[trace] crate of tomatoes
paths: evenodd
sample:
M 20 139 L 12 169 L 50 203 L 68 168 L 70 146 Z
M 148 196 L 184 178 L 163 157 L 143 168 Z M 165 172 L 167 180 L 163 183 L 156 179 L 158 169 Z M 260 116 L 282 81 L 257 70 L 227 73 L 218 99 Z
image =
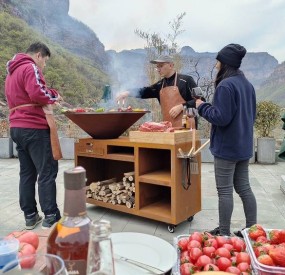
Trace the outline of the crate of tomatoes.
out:
M 261 224 L 256 224 L 248 228 L 244 229 L 242 233 L 247 246 L 247 250 L 250 256 L 251 260 L 252 267 L 257 275 L 285 275 L 285 229 L 265 229 Z
M 202 271 L 222 271 L 234 274 L 243 275 L 248 275 L 252 274 L 250 255 L 246 252 L 246 245 L 244 240 L 235 236 L 214 236 L 206 232 L 194 232 L 190 235 L 181 235 L 174 238 L 174 245 L 178 252 L 178 257 L 176 265 L 173 267 L 172 271 L 173 275 L 188 275 L 198 273 Z

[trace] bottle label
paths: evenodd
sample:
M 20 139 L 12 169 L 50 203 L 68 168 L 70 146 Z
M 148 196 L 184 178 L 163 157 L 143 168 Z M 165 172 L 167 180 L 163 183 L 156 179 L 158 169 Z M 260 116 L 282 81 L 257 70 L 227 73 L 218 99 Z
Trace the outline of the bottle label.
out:
M 87 262 L 83 260 L 73 260 L 69 261 L 65 260 L 64 262 L 65 262 L 66 269 L 69 275 L 81 275 L 86 274 Z

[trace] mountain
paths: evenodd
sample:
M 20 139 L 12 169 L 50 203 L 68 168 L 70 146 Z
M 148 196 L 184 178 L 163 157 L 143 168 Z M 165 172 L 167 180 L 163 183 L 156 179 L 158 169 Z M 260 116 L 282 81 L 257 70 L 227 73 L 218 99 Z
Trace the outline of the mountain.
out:
M 146 72 L 147 65 L 149 64 L 145 49 L 141 49 L 125 50 L 120 52 L 112 51 L 105 51 L 105 48 L 96 35 L 89 27 L 68 15 L 69 7 L 69 0 L 0 0 L 0 11 L 4 11 L 16 18 L 23 20 L 33 31 L 37 31 L 43 37 L 55 45 L 63 48 L 72 56 L 79 58 L 83 62 L 89 61 L 87 66 L 82 63 L 82 67 L 85 73 L 82 81 L 76 82 L 83 86 L 87 84 L 88 90 L 94 85 L 95 92 L 91 91 L 90 101 L 94 101 L 94 95 L 100 95 L 100 91 L 106 83 L 106 73 L 109 79 L 109 84 L 113 86 L 115 91 L 121 89 L 125 89 L 131 87 L 141 87 L 149 84 Z M 279 65 L 277 60 L 272 56 L 265 52 L 254 53 L 248 52 L 243 60 L 241 68 L 244 72 L 248 79 L 252 82 L 256 89 L 258 99 L 270 99 L 278 103 L 282 106 L 285 106 L 284 92 L 284 63 Z M 186 46 L 181 49 L 180 54 L 185 62 L 180 72 L 189 74 L 193 76 L 195 80 L 198 80 L 197 74 L 201 78 L 210 78 L 210 73 L 216 62 L 215 58 L 217 53 L 209 52 L 197 52 L 189 46 Z M 13 46 L 10 51 L 18 49 L 23 45 L 20 38 L 17 46 Z M 86 83 L 88 78 L 92 78 L 95 83 Z M 7 38 L 1 38 L 0 45 L 7 41 Z M 80 97 L 80 93 L 72 94 L 73 98 Z M 98 70 L 96 74 L 90 73 L 94 69 Z M 193 64 L 197 64 L 194 71 L 193 70 Z M 0 56 L 1 63 L 5 59 Z M 8 45 L 3 46 L 4 51 Z M 76 100 L 78 103 L 82 100 Z M 83 71 L 82 69 L 79 76 Z
M 283 62 L 275 68 L 271 74 L 262 84 L 257 93 L 257 99 L 260 100 L 270 100 L 283 107 L 285 107 L 285 62 Z
M 107 65 L 108 61 L 104 45 L 99 40 L 94 32 L 84 24 L 68 15 L 69 7 L 69 0 L 4 0 L 0 0 L 0 7 L 6 5 L 6 9 L 9 7 L 11 14 L 22 19 L 31 27 L 52 41 L 62 46 L 62 47 L 79 56 L 90 59 L 94 66 L 107 71 Z

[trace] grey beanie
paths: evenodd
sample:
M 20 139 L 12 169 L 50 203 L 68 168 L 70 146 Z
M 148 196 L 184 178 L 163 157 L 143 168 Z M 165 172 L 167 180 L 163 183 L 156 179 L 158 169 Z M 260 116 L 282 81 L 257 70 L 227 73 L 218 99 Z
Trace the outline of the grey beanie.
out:
M 246 53 L 246 49 L 242 46 L 238 44 L 233 44 L 233 43 L 226 46 L 218 52 L 216 59 L 222 63 L 237 68 L 239 68 L 241 64 L 241 62 Z

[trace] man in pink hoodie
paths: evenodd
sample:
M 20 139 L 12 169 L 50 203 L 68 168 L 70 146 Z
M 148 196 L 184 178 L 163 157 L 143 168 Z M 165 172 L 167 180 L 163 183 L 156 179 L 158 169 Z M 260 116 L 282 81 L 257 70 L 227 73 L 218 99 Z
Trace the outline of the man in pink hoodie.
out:
M 49 228 L 61 218 L 56 199 L 56 179 L 58 171 L 58 161 L 53 158 L 50 137 L 50 131 L 43 108 L 43 106 L 48 106 L 55 103 L 61 99 L 57 91 L 46 87 L 45 80 L 42 72 L 51 54 L 49 48 L 43 43 L 38 42 L 29 46 L 26 53 L 18 53 L 7 64 L 7 75 L 5 85 L 5 92 L 10 112 L 10 132 L 12 140 L 16 143 L 20 165 L 19 200 L 21 209 L 24 213 L 26 224 L 26 229 L 32 229 L 43 220 L 42 225 L 43 229 Z M 35 196 L 35 186 L 37 181 L 38 183 L 38 192 L 40 207 L 45 216 L 44 220 L 38 213 L 37 204 Z

